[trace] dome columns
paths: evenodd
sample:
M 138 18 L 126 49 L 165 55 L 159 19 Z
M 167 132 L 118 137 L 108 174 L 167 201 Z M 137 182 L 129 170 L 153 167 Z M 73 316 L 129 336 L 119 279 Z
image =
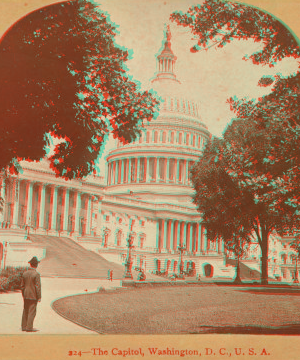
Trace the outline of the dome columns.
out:
M 141 156 L 119 159 L 110 161 L 108 167 L 110 175 L 108 178 L 108 186 L 127 184 L 130 183 L 142 183 L 147 184 L 160 183 L 190 186 L 191 182 L 189 177 L 189 173 L 194 161 L 189 160 L 182 158 L 178 158 L 174 153 L 174 156 Z

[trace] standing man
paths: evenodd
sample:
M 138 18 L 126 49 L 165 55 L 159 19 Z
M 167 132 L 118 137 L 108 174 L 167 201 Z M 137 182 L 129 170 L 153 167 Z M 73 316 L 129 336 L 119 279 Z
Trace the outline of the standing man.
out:
M 28 270 L 23 273 L 21 288 L 24 302 L 24 306 L 21 326 L 23 331 L 31 332 L 36 331 L 33 327 L 34 317 L 35 319 L 36 313 L 37 303 L 41 301 L 41 285 L 40 274 L 36 270 L 39 262 L 37 258 L 35 256 L 29 261 L 30 267 Z

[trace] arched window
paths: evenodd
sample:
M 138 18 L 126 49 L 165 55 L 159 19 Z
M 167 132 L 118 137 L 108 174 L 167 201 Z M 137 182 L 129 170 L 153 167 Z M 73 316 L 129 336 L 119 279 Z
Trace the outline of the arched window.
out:
M 122 236 L 122 230 L 118 230 L 116 236 L 116 244 L 117 246 L 121 246 Z
M 162 143 L 166 143 L 166 131 L 163 131 L 162 136 Z
M 151 142 L 150 141 L 150 131 L 147 131 L 146 142 L 147 143 Z

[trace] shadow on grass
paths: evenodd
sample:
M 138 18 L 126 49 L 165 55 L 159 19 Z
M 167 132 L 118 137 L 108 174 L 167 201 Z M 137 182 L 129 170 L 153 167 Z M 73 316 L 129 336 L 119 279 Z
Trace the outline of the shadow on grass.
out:
M 250 283 L 235 284 L 232 282 L 215 282 L 214 284 L 218 286 L 226 286 L 235 287 L 234 291 L 245 292 L 258 295 L 285 295 L 300 296 L 300 290 L 299 286 L 296 286 L 284 284 L 278 285 L 273 284 L 265 285 L 261 285 L 256 283 L 248 284 Z
M 246 292 L 257 295 L 281 295 L 288 296 L 286 295 L 296 296 L 300 296 L 300 289 L 290 288 L 246 288 L 242 289 L 238 289 L 237 291 Z
M 300 324 L 293 324 L 277 327 L 272 327 L 250 326 L 228 326 L 220 327 L 204 326 L 194 330 L 195 331 L 189 332 L 192 334 L 199 334 L 203 333 L 212 334 L 242 334 L 265 335 L 300 335 Z

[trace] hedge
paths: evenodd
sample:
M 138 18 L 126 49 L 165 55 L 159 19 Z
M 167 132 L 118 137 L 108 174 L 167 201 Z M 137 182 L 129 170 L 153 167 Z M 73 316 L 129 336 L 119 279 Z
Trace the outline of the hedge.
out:
M 1 270 L 0 275 L 0 291 L 9 291 L 20 290 L 21 288 L 21 283 L 22 275 L 27 268 L 23 267 L 8 267 L 5 269 Z

